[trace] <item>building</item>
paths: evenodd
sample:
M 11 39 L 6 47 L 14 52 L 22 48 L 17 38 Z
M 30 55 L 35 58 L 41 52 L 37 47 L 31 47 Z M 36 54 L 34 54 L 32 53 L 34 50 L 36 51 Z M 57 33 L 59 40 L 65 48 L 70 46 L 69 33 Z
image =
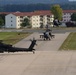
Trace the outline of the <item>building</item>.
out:
M 5 18 L 5 27 L 8 28 L 20 28 L 21 26 L 22 21 L 23 23 L 24 18 L 26 18 L 27 17 L 30 21 L 30 25 L 31 23 L 32 28 L 39 28 L 41 26 L 46 26 L 47 24 L 51 26 L 53 25 L 54 15 L 50 12 L 52 11 L 46 10 L 39 10 L 41 11 L 27 12 L 13 12 L 9 13 L 9 12 L 5 14 L 7 14 Z M 63 17 L 62 22 L 64 22 L 65 23 L 71 20 L 71 15 L 74 13 L 76 13 L 76 10 L 63 10 L 63 12 L 62 19 Z
M 51 12 L 47 11 L 35 11 L 33 12 L 22 12 L 24 13 L 20 12 L 16 12 L 11 14 L 11 13 L 7 15 L 6 14 L 5 21 L 5 28 L 20 28 L 21 26 L 21 24 L 25 18 L 28 18 L 30 21 L 30 25 L 31 23 L 32 28 L 39 28 L 41 25 L 46 26 L 48 24 L 49 25 L 53 25 L 54 16 Z
M 68 22 L 71 20 L 71 15 L 74 13 L 76 13 L 76 10 L 64 10 L 63 13 L 62 19 L 63 18 L 62 22 L 65 22 L 63 23 Z

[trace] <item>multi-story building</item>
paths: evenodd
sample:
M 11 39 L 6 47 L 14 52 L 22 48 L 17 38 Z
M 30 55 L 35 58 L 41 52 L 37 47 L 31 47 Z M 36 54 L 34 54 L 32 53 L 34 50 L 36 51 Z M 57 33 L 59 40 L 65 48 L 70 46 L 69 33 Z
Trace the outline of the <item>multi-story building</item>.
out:
M 5 27 L 8 28 L 20 28 L 21 26 L 22 21 L 23 23 L 24 18 L 28 17 L 27 18 L 29 19 L 30 23 L 33 28 L 40 27 L 41 25 L 46 26 L 47 24 L 52 25 L 53 25 L 54 16 L 51 12 L 47 11 L 35 11 L 33 12 L 23 12 L 25 13 L 20 12 L 16 12 L 11 14 L 11 13 L 7 15 L 6 14 L 5 21 Z
M 46 26 L 47 24 L 52 26 L 53 25 L 54 15 L 50 12 L 52 11 L 46 10 L 45 11 L 43 10 L 39 11 L 29 12 L 17 12 L 7 13 L 6 17 L 5 18 L 5 27 L 8 28 L 20 28 L 21 27 L 21 23 L 22 23 L 25 17 L 27 17 L 30 21 L 30 23 L 33 28 L 40 27 L 41 25 Z M 65 22 L 63 23 L 70 21 L 71 19 L 71 15 L 74 13 L 76 13 L 76 10 L 63 10 L 63 13 L 62 18 L 63 18 L 62 22 Z
M 62 22 L 67 22 L 71 21 L 71 15 L 74 13 L 76 13 L 76 10 L 64 10 L 63 13 L 62 19 L 63 18 Z
M 8 28 L 20 28 L 20 16 L 16 16 L 12 14 L 10 14 L 6 16 L 5 19 L 5 27 Z
M 20 28 L 21 26 L 22 21 L 23 23 L 24 18 L 28 16 L 27 13 L 15 12 L 8 14 L 5 16 L 5 28 Z

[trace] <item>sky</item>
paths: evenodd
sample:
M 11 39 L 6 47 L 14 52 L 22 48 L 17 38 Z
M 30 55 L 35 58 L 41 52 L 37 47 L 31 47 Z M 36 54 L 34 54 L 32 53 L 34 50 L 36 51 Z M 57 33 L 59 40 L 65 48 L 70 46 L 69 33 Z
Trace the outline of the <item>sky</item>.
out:
M 76 1 L 76 0 L 68 0 L 71 1 Z

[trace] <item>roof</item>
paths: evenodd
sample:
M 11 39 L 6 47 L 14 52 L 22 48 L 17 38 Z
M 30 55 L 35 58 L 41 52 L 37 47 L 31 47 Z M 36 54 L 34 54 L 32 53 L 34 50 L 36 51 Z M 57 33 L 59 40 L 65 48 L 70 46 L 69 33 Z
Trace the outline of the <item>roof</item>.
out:
M 40 15 L 52 15 L 51 11 L 49 10 L 38 10 L 40 11 L 28 12 L 18 12 L 20 11 L 14 12 L 0 12 L 0 14 L 4 14 L 9 15 L 7 14 L 12 14 L 16 16 L 27 16 Z M 76 11 L 76 10 L 63 10 L 63 13 L 75 13 Z
M 7 15 L 11 13 L 11 14 L 15 12 L 0 12 L 0 14 Z
M 51 11 L 47 10 L 42 10 L 38 11 L 34 11 L 34 15 L 52 15 Z
M 63 13 L 76 13 L 76 10 L 64 10 Z
M 51 15 L 52 14 L 51 11 L 36 11 L 32 12 L 17 12 L 13 13 L 13 15 L 20 16 L 25 16 L 28 15 L 26 16 L 38 15 Z
M 20 12 L 16 13 L 17 12 L 13 13 L 13 15 L 18 16 L 31 16 L 33 14 L 30 12 Z

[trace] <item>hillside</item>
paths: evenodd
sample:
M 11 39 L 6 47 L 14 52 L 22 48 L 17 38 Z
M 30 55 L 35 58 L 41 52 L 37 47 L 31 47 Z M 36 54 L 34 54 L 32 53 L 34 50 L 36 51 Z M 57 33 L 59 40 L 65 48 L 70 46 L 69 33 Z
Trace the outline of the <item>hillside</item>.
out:
M 0 5 L 15 4 L 32 4 L 41 3 L 46 4 L 59 3 L 68 3 L 70 1 L 66 0 L 0 0 Z
M 18 11 L 23 12 L 28 12 L 38 10 L 50 10 L 51 6 L 55 4 L 59 4 L 60 5 L 62 9 L 67 10 L 76 10 L 76 1 L 68 0 L 0 0 L 0 12 L 14 12 Z

